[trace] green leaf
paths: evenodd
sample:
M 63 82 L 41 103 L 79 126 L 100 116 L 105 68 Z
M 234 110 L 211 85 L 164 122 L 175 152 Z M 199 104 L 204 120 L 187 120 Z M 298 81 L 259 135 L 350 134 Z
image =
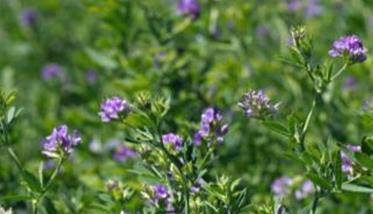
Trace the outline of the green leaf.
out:
M 346 183 L 342 184 L 342 190 L 353 192 L 366 193 L 373 193 L 373 189 L 368 187 L 358 185 L 349 183 Z
M 44 184 L 44 180 L 43 171 L 44 165 L 42 161 L 39 166 L 38 172 L 39 178 L 39 182 L 41 186 L 42 188 Z
M 48 214 L 49 213 L 59 213 L 56 208 L 53 202 L 50 198 L 46 197 L 44 199 L 44 206 Z
M 27 171 L 24 171 L 22 174 L 24 179 L 27 184 L 28 187 L 33 191 L 37 192 L 41 192 L 41 190 L 42 190 L 39 182 L 37 178 L 31 173 Z
M 342 163 L 340 155 L 340 150 L 338 150 L 335 155 L 334 165 L 335 171 L 335 176 L 336 182 L 338 189 L 341 189 L 343 176 L 342 171 Z
M 278 122 L 270 121 L 264 121 L 263 124 L 264 125 L 268 128 L 274 132 L 275 132 L 284 136 L 289 137 L 290 135 L 289 131 L 285 126 Z
M 32 198 L 31 196 L 25 195 L 8 195 L 6 196 L 2 196 L 0 197 L 0 201 L 12 201 L 10 202 L 22 201 L 31 200 Z
M 373 159 L 371 158 L 367 155 L 366 154 L 357 152 L 357 153 L 354 154 L 355 157 L 358 162 L 363 166 L 371 170 L 373 170 Z
M 317 175 L 312 174 L 308 173 L 307 176 L 310 180 L 312 180 L 313 183 L 324 189 L 331 190 L 332 190 L 333 187 L 332 186 L 329 181 L 324 178 Z
M 373 155 L 373 137 L 371 136 L 365 136 L 362 140 L 361 146 L 362 148 L 362 152 L 369 155 Z
M 14 106 L 10 107 L 7 113 L 7 119 L 6 121 L 9 125 L 15 117 L 16 110 Z

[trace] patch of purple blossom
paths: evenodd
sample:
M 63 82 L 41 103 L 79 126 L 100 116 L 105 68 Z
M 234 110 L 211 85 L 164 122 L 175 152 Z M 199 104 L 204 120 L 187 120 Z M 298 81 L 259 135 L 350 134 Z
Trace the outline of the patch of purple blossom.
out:
M 191 192 L 196 193 L 200 192 L 201 189 L 205 183 L 205 182 L 202 178 L 198 178 L 194 184 L 193 184 L 191 188 Z
M 38 15 L 38 14 L 34 9 L 30 8 L 26 8 L 28 9 L 24 9 L 21 13 L 20 19 L 23 25 L 28 26 L 33 26 L 37 23 Z
M 124 145 L 120 145 L 115 151 L 113 155 L 113 159 L 118 162 L 123 162 L 130 158 L 137 156 L 137 152 L 135 150 Z
M 61 125 L 53 129 L 52 133 L 44 139 L 41 142 L 43 149 L 42 153 L 49 157 L 55 157 L 60 156 L 62 151 L 63 155 L 68 155 L 72 153 L 74 148 L 80 144 L 82 140 L 80 134 L 77 130 L 73 130 L 72 134 L 68 132 L 68 127 L 65 125 Z
M 343 89 L 346 90 L 350 90 L 354 89 L 357 85 L 357 83 L 356 78 L 355 78 L 352 76 L 348 76 L 345 80 L 345 81 L 343 85 Z
M 98 77 L 97 72 L 93 70 L 88 70 L 86 73 L 86 79 L 88 83 L 88 84 L 93 85 L 97 83 Z
M 347 153 L 343 151 L 342 150 L 340 156 L 341 154 L 342 166 L 342 170 L 344 173 L 351 174 L 353 173 L 353 160 L 349 157 Z M 352 145 L 350 144 L 345 147 L 349 150 L 349 151 L 353 153 L 360 152 L 361 152 L 361 147 L 357 145 Z
M 307 5 L 305 9 L 305 13 L 307 17 L 312 17 L 320 15 L 322 12 L 322 8 L 318 0 L 308 0 L 308 1 Z
M 174 209 L 171 202 L 171 195 L 168 189 L 165 185 L 159 184 L 152 186 L 153 194 L 152 203 L 155 204 L 166 206 L 167 213 L 171 213 L 170 214 L 174 213 Z
M 299 189 L 295 191 L 295 197 L 297 200 L 301 200 L 305 198 L 311 194 L 314 190 L 314 188 L 313 184 L 310 180 L 306 180 L 306 182 L 305 180 Z
M 199 130 L 194 134 L 193 141 L 196 146 L 201 145 L 202 139 L 206 139 L 212 136 L 216 138 L 216 140 L 219 144 L 223 142 L 223 137 L 227 134 L 228 130 L 229 130 L 228 125 L 223 123 L 223 117 L 219 110 L 215 108 L 210 107 L 206 109 L 205 109 L 201 116 L 201 120 Z
M 288 6 L 288 10 L 293 12 L 296 11 L 300 10 L 303 6 L 302 2 L 300 1 L 302 0 L 290 0 L 288 3 L 287 8 Z
M 198 18 L 198 17 L 200 13 L 201 8 L 199 3 L 198 0 L 179 0 L 178 5 L 177 3 L 177 8 L 178 12 L 182 14 L 191 16 L 194 19 Z
M 287 176 L 283 176 L 274 180 L 274 181 L 271 185 L 271 189 L 274 194 L 279 197 L 282 197 L 290 193 L 290 187 L 293 183 L 293 179 Z
M 43 80 L 47 81 L 55 78 L 59 79 L 61 81 L 65 81 L 66 77 L 64 71 L 60 65 L 53 63 L 45 65 L 42 69 L 42 76 Z
M 162 140 L 164 144 L 171 144 L 177 152 L 181 150 L 183 145 L 183 141 L 181 137 L 180 136 L 173 133 L 169 133 L 162 135 Z
M 355 35 L 351 35 L 349 36 L 345 36 L 341 37 L 335 41 L 334 42 L 332 47 L 329 51 L 329 55 L 334 58 L 347 56 L 352 63 L 361 62 L 365 61 L 367 57 L 366 55 L 367 51 L 359 37 Z
M 259 91 L 252 90 L 244 94 L 237 106 L 241 107 L 244 111 L 245 115 L 250 118 L 259 118 L 271 115 L 275 113 L 278 109 L 279 103 L 275 104 L 272 104 L 271 100 L 264 94 L 263 90 L 259 90 Z
M 127 114 L 131 111 L 129 103 L 125 100 L 117 96 L 113 96 L 115 97 L 107 98 L 101 105 L 101 110 L 99 113 L 100 117 L 103 122 L 109 122 L 111 121 L 120 119 L 121 116 Z

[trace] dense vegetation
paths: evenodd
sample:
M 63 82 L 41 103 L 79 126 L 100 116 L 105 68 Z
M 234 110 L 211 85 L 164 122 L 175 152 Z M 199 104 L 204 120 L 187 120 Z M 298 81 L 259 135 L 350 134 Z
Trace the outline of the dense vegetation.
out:
M 169 0 L 42 0 L 38 1 L 0 0 L 0 213 L 187 213 L 373 213 L 373 86 L 372 62 L 373 9 L 371 0 Z

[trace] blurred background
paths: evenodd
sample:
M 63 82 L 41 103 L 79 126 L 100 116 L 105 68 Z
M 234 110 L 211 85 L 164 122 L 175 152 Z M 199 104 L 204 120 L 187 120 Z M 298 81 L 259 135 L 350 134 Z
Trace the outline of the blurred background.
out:
M 50 164 L 40 152 L 40 142 L 57 124 L 66 124 L 82 132 L 84 143 L 74 155 L 71 162 L 65 165 L 57 190 L 59 198 L 55 203 L 61 213 L 89 213 L 94 201 L 100 201 L 99 194 L 105 190 L 105 182 L 109 179 L 116 178 L 135 188 L 141 188 L 139 179 L 127 170 L 137 167 L 137 158 L 119 162 L 112 158 L 112 149 L 123 141 L 122 126 L 102 124 L 98 115 L 101 101 L 108 96 L 119 95 L 130 100 L 139 92 L 144 90 L 171 98 L 171 110 L 167 117 L 168 129 L 190 138 L 192 134 L 190 127 L 198 126 L 201 112 L 208 106 L 219 107 L 231 127 L 212 173 L 221 173 L 242 179 L 249 190 L 250 200 L 253 204 L 264 204 L 272 200 L 271 183 L 279 176 L 305 176 L 303 166 L 285 157 L 289 150 L 284 139 L 255 122 L 244 117 L 236 105 L 243 93 L 251 89 L 264 89 L 274 102 L 281 102 L 279 119 L 293 113 L 301 118 L 306 114 L 312 101 L 312 85 L 305 74 L 281 61 L 281 57 L 288 54 L 290 27 L 304 25 L 312 36 L 316 56 L 315 63 L 329 60 L 328 52 L 334 40 L 344 35 L 356 34 L 361 38 L 368 50 L 368 60 L 347 70 L 337 81 L 328 95 L 333 98 L 327 106 L 318 112 L 314 123 L 321 125 L 312 125 L 309 140 L 316 142 L 323 140 L 320 136 L 327 136 L 343 144 L 358 144 L 364 134 L 371 132 L 373 125 L 366 118 L 373 116 L 363 111 L 371 106 L 373 86 L 372 63 L 369 50 L 373 50 L 373 0 L 200 0 L 200 12 L 192 16 L 186 16 L 178 10 L 176 0 L 137 1 L 133 0 L 0 0 L 0 88 L 17 91 L 16 105 L 24 109 L 12 139 L 23 164 L 29 169 L 36 171 L 41 160 L 45 160 L 45 168 Z M 368 195 L 345 193 L 334 195 L 322 201 L 320 213 L 373 213 L 372 198 Z M 0 150 L 0 195 L 22 192 L 15 168 L 4 150 Z M 296 202 L 290 198 L 288 202 L 296 214 L 304 204 L 309 204 L 311 198 Z M 25 209 L 25 203 L 4 201 L 3 205 L 14 207 L 17 213 Z M 134 211 L 139 204 L 140 198 L 128 206 Z

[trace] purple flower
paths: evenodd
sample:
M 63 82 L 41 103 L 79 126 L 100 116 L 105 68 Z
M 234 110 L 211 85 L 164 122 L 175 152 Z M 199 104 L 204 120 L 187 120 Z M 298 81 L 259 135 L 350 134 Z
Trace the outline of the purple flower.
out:
M 116 150 L 113 155 L 113 159 L 117 161 L 118 162 L 123 162 L 127 160 L 129 158 L 135 157 L 137 155 L 136 151 L 126 146 L 122 145 L 120 145 Z
M 353 161 L 348 155 L 348 154 L 342 151 L 341 150 L 340 156 L 341 154 L 342 167 L 342 171 L 345 173 L 352 174 L 353 172 Z M 350 144 L 345 147 L 349 150 L 349 151 L 353 153 L 357 152 L 361 152 L 361 147 L 357 145 L 352 145 Z
M 171 199 L 171 195 L 167 187 L 161 184 L 157 184 L 152 187 L 154 195 L 153 200 L 152 198 L 151 203 L 160 205 L 165 207 L 168 213 L 172 214 L 175 213 L 174 209 L 172 205 Z
M 302 185 L 301 188 L 295 191 L 295 198 L 298 200 L 304 199 L 305 198 L 312 193 L 314 189 L 313 184 L 310 180 L 306 180 Z
M 350 89 L 354 89 L 356 87 L 357 83 L 356 78 L 355 78 L 352 76 L 348 76 L 345 81 L 343 87 L 343 89 L 347 90 Z
M 24 24 L 26 26 L 34 26 L 36 24 L 38 16 L 37 12 L 35 10 L 31 8 L 27 8 L 22 11 L 20 19 L 23 25 Z
M 198 145 L 197 146 L 201 145 L 202 139 L 202 137 L 199 132 L 196 132 L 193 137 L 193 141 L 194 145 Z
M 43 164 L 43 170 L 46 171 L 53 169 L 56 165 L 55 161 L 49 159 L 49 160 L 44 161 Z
M 194 134 L 193 141 L 196 146 L 200 145 L 202 140 L 212 136 L 216 137 L 218 143 L 222 143 L 223 139 L 223 136 L 227 133 L 229 129 L 227 124 L 223 124 L 223 117 L 219 110 L 215 108 L 210 107 L 206 109 L 205 109 L 201 116 L 201 121 L 200 126 L 198 132 Z
M 334 42 L 331 50 L 329 50 L 329 55 L 334 58 L 339 57 L 345 56 L 347 55 L 352 63 L 358 62 L 362 62 L 366 60 L 367 56 L 366 57 L 367 50 L 363 45 L 362 41 L 360 40 L 358 36 L 354 35 L 350 35 L 352 36 L 344 36 L 335 41 Z
M 307 17 L 312 17 L 320 15 L 322 11 L 322 7 L 320 5 L 318 0 L 308 0 L 308 3 L 305 9 L 305 13 Z
M 189 15 L 194 18 L 194 19 L 198 17 L 200 13 L 200 5 L 198 1 L 199 0 L 179 0 L 177 7 L 177 10 L 182 14 Z
M 198 178 L 196 182 L 195 182 L 191 188 L 191 192 L 196 193 L 198 193 L 201 189 L 205 183 L 205 182 L 202 178 Z
M 65 79 L 65 74 L 63 70 L 60 65 L 52 63 L 53 64 L 48 64 L 43 67 L 42 72 L 42 78 L 46 81 L 47 81 L 53 78 L 56 78 L 62 81 L 66 80 Z
M 163 143 L 168 144 L 172 144 L 177 151 L 180 151 L 182 149 L 183 141 L 181 137 L 177 135 L 172 133 L 170 133 L 162 135 L 162 139 Z
M 277 178 L 271 185 L 272 192 L 277 196 L 281 197 L 286 195 L 289 194 L 290 190 L 289 189 L 292 184 L 293 184 L 293 180 L 290 177 L 284 176 Z
M 293 12 L 301 9 L 302 7 L 303 6 L 301 1 L 299 0 L 290 0 L 290 2 L 288 4 L 288 10 Z
M 262 90 L 257 91 L 253 90 L 252 91 L 245 93 L 238 104 L 238 106 L 242 108 L 244 111 L 246 116 L 250 118 L 252 117 L 255 118 L 259 118 L 264 116 L 268 116 L 274 114 L 278 109 L 278 103 L 273 105 L 270 100 L 264 93 Z
M 271 30 L 267 27 L 263 25 L 261 25 L 257 27 L 256 30 L 256 36 L 259 38 L 267 37 L 269 35 L 270 31 Z
M 157 201 L 169 198 L 170 196 L 170 195 L 168 191 L 167 187 L 161 184 L 158 184 L 153 186 L 154 196 L 155 201 Z
M 109 122 L 113 120 L 119 119 L 122 114 L 128 114 L 130 111 L 130 107 L 127 101 L 120 98 L 120 97 L 115 96 L 105 100 L 101 105 L 101 110 L 99 113 L 100 117 L 103 122 Z
M 53 129 L 52 133 L 44 139 L 42 141 L 43 152 L 42 153 L 50 157 L 56 156 L 60 153 L 57 152 L 61 151 L 65 154 L 71 154 L 74 148 L 80 144 L 82 140 L 80 134 L 77 130 L 74 130 L 70 135 L 68 132 L 68 127 L 65 125 L 61 125 Z
M 86 73 L 86 78 L 87 82 L 91 85 L 93 85 L 97 82 L 98 76 L 97 77 L 97 72 L 93 70 L 88 70 Z

